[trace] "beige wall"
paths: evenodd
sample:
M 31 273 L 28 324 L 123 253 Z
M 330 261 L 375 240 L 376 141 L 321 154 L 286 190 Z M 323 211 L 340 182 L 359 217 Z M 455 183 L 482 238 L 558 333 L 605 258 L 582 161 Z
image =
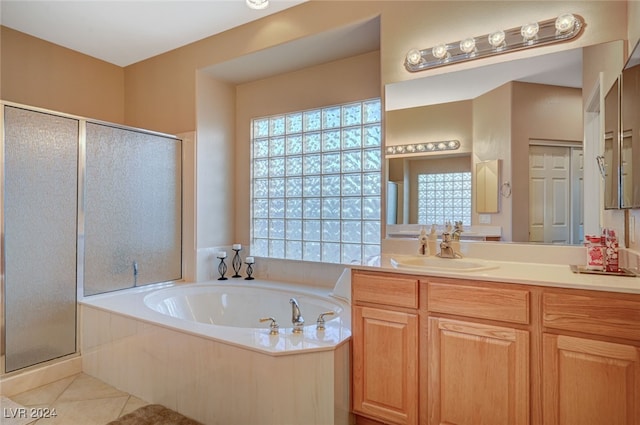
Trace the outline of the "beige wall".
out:
M 44 41 L 5 27 L 0 27 L 1 65 L 0 99 L 60 112 L 117 123 L 124 123 L 124 70 L 119 67 Z
M 235 94 L 235 87 L 215 80 L 204 73 L 198 73 L 197 80 L 198 95 L 197 100 L 196 186 L 196 248 L 200 248 L 233 243 L 234 207 L 234 181 L 228 177 L 233 175 L 235 165 L 234 160 L 235 118 L 234 114 Z
M 509 83 L 473 100 L 473 114 L 474 118 L 473 125 L 473 169 L 472 187 L 476 187 L 475 164 L 482 161 L 499 159 L 501 166 L 500 174 L 503 182 L 510 182 L 513 167 L 511 161 L 511 137 L 512 91 Z M 491 226 L 500 226 L 502 230 L 502 240 L 512 241 L 512 197 L 500 197 L 499 202 L 499 212 L 495 214 L 490 214 Z M 474 203 L 472 213 L 472 220 L 474 224 L 479 222 L 479 218 L 476 212 L 474 195 Z
M 472 102 L 468 100 L 443 104 L 387 111 L 385 115 L 385 142 L 387 146 L 392 145 L 433 142 L 448 140 L 459 140 L 461 145 L 457 153 L 470 153 L 472 149 Z M 440 155 L 435 153 L 429 156 L 435 156 Z
M 220 63 L 251 53 L 304 37 L 324 32 L 360 21 L 372 19 L 379 15 L 379 9 L 374 2 L 334 2 L 312 1 L 304 4 L 264 18 L 127 67 L 125 71 L 126 113 L 126 120 L 129 125 L 140 126 L 167 132 L 181 132 L 195 128 L 196 86 L 194 82 L 196 71 Z M 378 73 L 379 63 L 374 71 Z

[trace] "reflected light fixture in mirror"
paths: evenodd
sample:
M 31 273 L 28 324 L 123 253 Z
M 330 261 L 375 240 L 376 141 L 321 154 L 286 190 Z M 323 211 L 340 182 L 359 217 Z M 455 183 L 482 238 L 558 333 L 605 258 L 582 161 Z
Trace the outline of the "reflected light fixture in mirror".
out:
M 505 30 L 498 30 L 482 36 L 465 38 L 461 41 L 437 45 L 431 48 L 423 49 L 410 49 L 405 58 L 405 68 L 411 72 L 415 72 L 442 66 L 519 50 L 562 42 L 566 42 L 576 38 L 581 34 L 585 26 L 583 18 L 577 15 L 568 13 L 545 21 L 528 23 L 522 26 Z
M 246 3 L 249 8 L 259 10 L 267 8 L 269 4 L 269 0 L 246 0 Z
M 460 148 L 460 142 L 457 140 L 446 140 L 448 141 L 431 142 L 411 144 L 386 146 L 386 156 L 395 155 L 418 154 L 422 154 L 432 152 L 456 150 Z

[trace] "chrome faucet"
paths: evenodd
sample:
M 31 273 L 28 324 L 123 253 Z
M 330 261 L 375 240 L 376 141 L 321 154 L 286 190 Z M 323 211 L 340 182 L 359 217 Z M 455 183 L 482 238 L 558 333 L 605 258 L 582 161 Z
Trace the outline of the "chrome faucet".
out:
M 462 221 L 455 221 L 455 225 L 453 233 L 453 237 L 452 235 L 454 241 L 459 241 L 461 236 L 461 234 L 463 231 L 463 225 Z
M 445 231 L 442 235 L 442 240 L 440 244 L 440 252 L 436 255 L 441 258 L 456 258 L 456 254 L 452 246 L 451 242 L 451 233 Z
M 289 301 L 292 307 L 292 315 L 293 333 L 299 333 L 303 332 L 304 320 L 301 314 L 299 306 L 297 301 L 295 298 L 291 298 Z

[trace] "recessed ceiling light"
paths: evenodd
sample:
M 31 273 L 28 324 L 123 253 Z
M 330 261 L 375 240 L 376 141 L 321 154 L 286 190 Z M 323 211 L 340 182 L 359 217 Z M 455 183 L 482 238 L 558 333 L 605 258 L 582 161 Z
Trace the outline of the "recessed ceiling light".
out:
M 246 3 L 249 8 L 258 10 L 263 9 L 265 9 L 269 4 L 269 0 L 246 0 Z

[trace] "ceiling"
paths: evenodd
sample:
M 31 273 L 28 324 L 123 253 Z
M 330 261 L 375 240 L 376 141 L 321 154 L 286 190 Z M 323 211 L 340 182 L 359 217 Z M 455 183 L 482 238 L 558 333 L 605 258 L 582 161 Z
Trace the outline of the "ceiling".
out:
M 5 26 L 122 67 L 132 64 L 266 16 L 300 4 L 307 0 L 271 0 L 268 8 L 264 10 L 252 10 L 246 6 L 245 0 L 133 0 L 125 1 L 103 0 L 0 0 L 0 23 Z

